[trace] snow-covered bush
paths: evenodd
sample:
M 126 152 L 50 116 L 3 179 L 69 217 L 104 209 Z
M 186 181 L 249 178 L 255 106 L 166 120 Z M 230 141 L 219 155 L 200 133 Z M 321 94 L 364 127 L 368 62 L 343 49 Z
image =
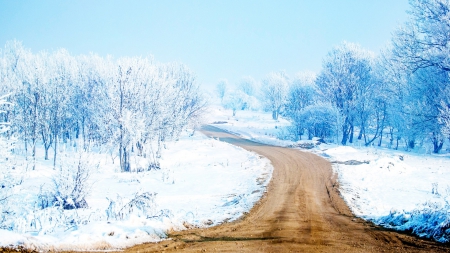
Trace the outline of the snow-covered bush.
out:
M 298 116 L 294 118 L 296 120 L 290 130 L 295 137 L 299 137 L 303 134 L 306 129 L 308 136 L 309 141 L 314 137 L 319 137 L 324 139 L 333 137 L 336 132 L 336 112 L 331 106 L 321 105 L 311 105 L 306 107 L 298 113 Z
M 125 204 L 123 204 L 123 198 L 119 195 L 116 200 L 110 199 L 108 198 L 109 203 L 109 207 L 106 211 L 107 219 L 110 220 L 126 220 L 132 215 L 143 218 L 151 218 L 157 214 L 157 205 L 155 200 L 157 193 L 143 192 L 145 193 L 136 193 L 133 199 L 132 199 Z
M 443 205 L 438 203 L 428 202 L 423 205 L 423 208 L 407 212 L 403 211 L 392 211 L 389 215 L 382 217 L 374 222 L 381 225 L 401 231 L 408 231 L 421 237 L 430 238 L 442 243 L 450 242 L 450 203 L 447 202 Z
M 52 206 L 60 206 L 67 210 L 79 208 L 87 208 L 88 204 L 85 199 L 89 193 L 92 185 L 89 181 L 91 174 L 91 166 L 86 159 L 86 157 L 81 156 L 73 163 L 68 162 L 63 166 L 61 166 L 59 173 L 53 178 L 54 188 L 52 195 Z

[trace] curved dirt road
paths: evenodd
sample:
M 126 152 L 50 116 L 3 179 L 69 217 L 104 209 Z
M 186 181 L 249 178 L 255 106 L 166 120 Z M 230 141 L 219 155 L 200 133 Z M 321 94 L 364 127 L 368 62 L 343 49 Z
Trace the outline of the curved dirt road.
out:
M 354 218 L 346 205 L 337 193 L 335 182 L 332 178 L 332 172 L 330 163 L 316 155 L 292 149 L 263 145 L 236 137 L 212 126 L 204 126 L 202 132 L 208 136 L 214 137 L 257 153 L 270 159 L 274 167 L 273 176 L 266 195 L 251 211 L 247 216 L 238 221 L 206 229 L 195 229 L 170 233 L 171 240 L 155 244 L 147 244 L 139 245 L 125 250 L 132 252 L 158 252 L 162 251 L 205 252 L 357 252 L 450 252 L 450 247 L 432 242 L 423 240 L 407 235 L 381 229 L 359 219 Z

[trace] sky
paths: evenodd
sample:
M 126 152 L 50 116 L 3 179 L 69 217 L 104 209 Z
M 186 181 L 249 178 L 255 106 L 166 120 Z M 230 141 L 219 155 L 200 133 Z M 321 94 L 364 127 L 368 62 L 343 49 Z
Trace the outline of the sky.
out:
M 13 39 L 21 41 L 25 47 L 35 52 L 43 50 L 52 51 L 63 47 L 74 55 L 87 54 L 91 52 L 104 56 L 111 55 L 115 57 L 130 56 L 153 56 L 157 62 L 180 62 L 185 64 L 196 74 L 198 82 L 205 87 L 214 87 L 222 79 L 227 79 L 230 84 L 236 84 L 243 77 L 249 75 L 259 81 L 272 71 L 285 71 L 290 77 L 301 71 L 320 72 L 323 57 L 335 46 L 345 41 L 359 44 L 363 47 L 376 53 L 389 43 L 392 32 L 407 19 L 408 0 L 288 0 L 284 1 L 266 0 L 208 0 L 174 0 L 94 1 L 82 0 L 74 1 L 62 0 L 22 1 L 0 0 L 0 46 Z

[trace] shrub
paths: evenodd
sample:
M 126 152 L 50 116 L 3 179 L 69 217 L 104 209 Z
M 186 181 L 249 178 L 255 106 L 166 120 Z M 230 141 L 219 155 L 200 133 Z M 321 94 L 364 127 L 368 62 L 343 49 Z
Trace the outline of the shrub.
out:
M 133 199 L 132 199 L 127 203 L 123 206 L 123 200 L 121 196 L 118 196 L 116 200 L 108 199 L 110 203 L 108 208 L 106 212 L 108 220 L 123 220 L 127 219 L 130 215 L 134 215 L 140 217 L 146 218 L 150 218 L 156 215 L 156 208 L 157 206 L 155 200 L 157 193 L 143 192 L 145 193 L 136 193 Z
M 52 204 L 55 206 L 62 206 L 64 210 L 69 210 L 79 208 L 87 208 L 88 204 L 85 199 L 91 189 L 91 185 L 89 181 L 91 174 L 90 166 L 86 159 L 83 159 L 82 154 L 75 163 L 66 163 L 60 170 L 56 177 L 53 178 L 54 188 Z

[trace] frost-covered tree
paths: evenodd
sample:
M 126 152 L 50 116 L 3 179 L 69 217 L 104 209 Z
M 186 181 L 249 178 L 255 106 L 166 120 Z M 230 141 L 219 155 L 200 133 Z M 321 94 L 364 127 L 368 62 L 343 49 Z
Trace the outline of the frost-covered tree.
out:
M 243 110 L 246 104 L 246 100 L 249 96 L 243 92 L 239 90 L 235 91 L 228 92 L 224 99 L 223 103 L 225 107 L 226 108 L 231 109 L 233 113 L 233 116 L 236 116 L 236 112 L 239 110 Z
M 371 62 L 373 57 L 371 53 L 361 48 L 358 44 L 344 43 L 330 50 L 324 60 L 322 70 L 316 80 L 317 90 L 324 101 L 330 101 L 335 108 L 337 108 L 340 114 L 341 130 L 342 137 L 341 144 L 345 145 L 349 142 L 353 142 L 354 133 L 358 123 L 357 119 L 362 117 L 365 113 L 364 99 L 371 97 Z M 363 124 L 362 120 L 359 124 Z
M 23 48 L 19 42 L 7 43 L 4 50 L 0 51 L 0 90 L 11 90 L 10 100 L 17 106 L 1 117 L 12 120 L 11 132 L 17 135 L 24 147 L 26 158 L 30 149 L 33 161 L 37 160 L 36 146 L 41 143 L 45 151 L 44 158 L 49 159 L 49 151 L 53 150 L 53 164 L 56 169 L 59 154 L 69 147 L 80 148 L 88 152 L 95 145 L 102 151 L 108 151 L 112 157 L 119 157 L 121 171 L 144 170 L 159 167 L 157 160 L 161 155 L 162 142 L 177 139 L 183 128 L 197 126 L 204 107 L 204 102 L 194 75 L 185 65 L 172 63 L 166 64 L 154 63 L 152 58 L 143 58 L 135 57 L 115 59 L 108 57 L 104 58 L 93 54 L 75 57 L 62 49 L 51 53 L 41 52 L 34 54 Z M 143 168 L 132 167 L 133 164 L 146 164 L 136 160 L 146 160 L 148 165 Z
M 397 30 L 393 38 L 393 54 L 398 62 L 402 63 L 412 71 L 422 68 L 434 67 L 442 70 L 446 72 L 450 72 L 450 38 L 448 35 L 450 32 L 450 3 L 446 0 L 409 0 L 411 8 L 409 11 L 410 17 L 408 21 L 401 28 Z
M 244 93 L 249 96 L 257 97 L 258 87 L 256 80 L 254 79 L 250 76 L 246 76 L 241 79 L 238 84 L 238 89 L 242 91 Z
M 401 140 L 406 141 L 408 138 L 408 116 L 404 112 L 404 101 L 408 93 L 407 84 L 406 68 L 392 59 L 392 50 L 388 49 L 382 51 L 378 57 L 375 65 L 374 72 L 375 79 L 377 84 L 374 88 L 377 95 L 385 104 L 385 126 L 389 139 L 388 146 L 398 150 L 399 144 Z M 381 145 L 382 135 L 380 135 L 380 140 L 378 143 L 379 147 Z
M 418 138 L 429 138 L 433 146 L 433 152 L 438 153 L 442 149 L 444 141 L 444 137 L 442 134 L 442 126 L 439 122 L 439 116 L 442 111 L 442 107 L 441 102 L 444 98 L 445 91 L 440 89 L 443 87 L 449 87 L 449 81 L 447 73 L 438 68 L 430 67 L 419 69 L 411 75 L 408 84 L 408 93 L 404 104 L 405 112 L 410 120 L 411 132 Z
M 315 89 L 315 73 L 309 72 L 303 72 L 298 74 L 297 74 L 295 78 L 290 85 L 288 94 L 287 98 L 287 102 L 285 106 L 285 114 L 291 121 L 293 125 L 291 133 L 292 132 L 296 139 L 301 139 L 301 137 L 304 133 L 305 129 L 307 128 L 304 120 L 303 113 L 304 109 L 309 106 L 314 104 L 316 102 L 317 96 Z
M 218 82 L 216 86 L 216 91 L 218 95 L 218 96 L 221 100 L 221 102 L 222 102 L 225 96 L 227 89 L 228 85 L 228 81 L 224 79 Z
M 442 126 L 442 133 L 448 136 L 450 136 L 450 107 L 446 104 L 442 102 L 441 107 L 439 110 L 439 116 L 438 120 L 439 122 Z
M 14 187 L 21 183 L 17 176 L 18 172 L 17 170 L 14 170 L 12 149 L 13 151 L 15 144 L 15 138 L 9 133 L 10 129 L 10 122 L 6 121 L 2 121 L 0 124 L 0 227 L 2 227 L 3 223 L 8 215 L 10 214 L 10 206 L 9 199 L 12 193 Z M 10 95 L 0 97 L 0 114 L 5 115 L 10 109 L 11 103 L 7 102 L 7 97 Z
M 442 126 L 439 119 L 446 116 L 442 114 L 450 103 L 448 94 L 449 90 L 449 76 L 450 69 L 449 44 L 450 21 L 448 17 L 450 13 L 450 2 L 443 0 L 410 0 L 411 8 L 409 12 L 410 18 L 394 35 L 392 41 L 391 60 L 394 64 L 402 66 L 403 70 L 401 73 L 407 81 L 404 85 L 403 114 L 407 128 L 404 134 L 409 148 L 413 148 L 417 139 L 430 139 L 433 144 L 433 152 L 438 153 L 443 146 Z
M 299 117 L 302 122 L 302 126 L 307 130 L 308 136 L 309 141 L 314 137 L 327 138 L 332 138 L 335 133 L 336 129 L 336 120 L 337 114 L 334 108 L 328 105 L 324 104 L 314 104 L 306 107 L 300 112 Z
M 97 142 L 103 144 L 108 137 L 102 134 L 99 127 L 102 126 L 103 115 L 105 115 L 107 103 L 104 101 L 108 101 L 106 93 L 106 81 L 103 77 L 104 75 L 101 70 L 106 63 L 101 57 L 92 54 L 84 57 L 84 55 L 77 57 L 77 63 L 78 70 L 72 84 L 72 95 L 68 98 L 70 99 L 68 109 L 71 116 L 73 127 L 72 139 L 77 140 L 81 140 L 80 144 L 87 153 L 88 149 Z
M 263 79 L 262 84 L 262 91 L 265 105 L 266 109 L 272 111 L 272 119 L 277 120 L 285 104 L 287 99 L 288 89 L 288 83 L 289 81 L 287 75 L 283 72 L 272 72 Z

